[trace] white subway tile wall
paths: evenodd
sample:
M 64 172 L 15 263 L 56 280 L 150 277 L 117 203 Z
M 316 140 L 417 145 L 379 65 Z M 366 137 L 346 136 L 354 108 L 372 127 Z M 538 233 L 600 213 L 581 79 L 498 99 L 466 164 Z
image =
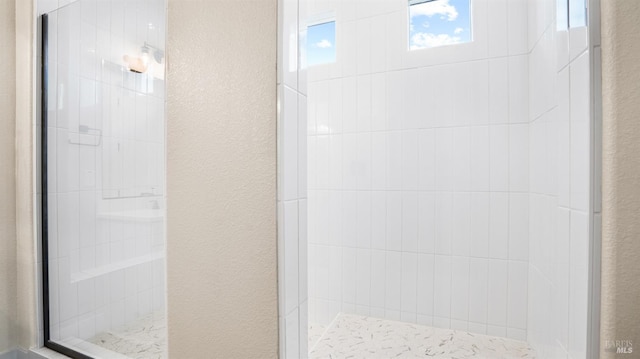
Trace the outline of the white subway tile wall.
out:
M 322 120 L 313 124 L 313 128 L 308 125 L 307 116 L 310 111 L 316 112 L 317 104 L 310 104 L 313 108 L 307 106 L 307 95 L 306 70 L 299 66 L 301 60 L 299 43 L 304 43 L 306 36 L 306 25 L 299 21 L 298 12 L 306 11 L 306 1 L 292 0 L 279 0 L 278 41 L 278 161 L 278 247 L 280 358 L 306 358 L 308 354 L 308 298 L 318 289 L 308 287 L 308 269 L 316 263 L 328 264 L 329 252 L 322 253 L 322 261 L 318 261 L 318 256 L 308 256 L 308 235 L 313 231 L 308 227 L 314 224 L 307 220 L 320 214 L 311 212 L 307 213 L 308 184 L 312 181 L 321 181 L 324 188 L 328 187 L 333 176 L 328 173 L 328 161 L 321 165 L 321 171 L 317 168 L 308 168 L 308 158 L 315 157 L 318 152 L 325 153 L 329 147 L 329 120 L 338 121 L 338 117 L 329 115 L 329 101 L 339 101 L 342 97 L 329 94 L 327 84 L 324 90 L 316 93 L 323 106 Z M 328 291 L 328 271 L 324 270 L 324 278 L 317 281 L 325 287 L 324 292 Z M 312 131 L 326 134 L 321 138 L 309 138 L 308 133 Z M 325 201 L 340 201 L 342 197 L 332 197 L 324 196 Z M 330 227 L 324 226 L 325 238 L 329 238 Z M 321 214 L 327 219 L 336 214 L 325 212 Z
M 563 26 L 555 26 L 557 13 L 567 15 L 567 1 L 559 1 L 555 4 L 537 1 L 529 5 L 529 78 L 531 84 L 529 90 L 529 181 L 530 185 L 529 204 L 529 235 L 528 340 L 542 358 L 587 358 L 587 337 L 590 223 L 591 173 L 590 65 L 586 26 L 567 29 L 566 20 Z M 585 11 L 574 7 L 568 11 Z
M 309 178 L 309 322 L 327 325 L 340 310 L 483 333 L 496 332 L 519 339 L 526 338 L 527 322 L 529 161 L 527 15 L 526 2 L 473 0 L 473 43 L 408 52 L 407 44 L 407 1 L 377 1 L 375 6 L 361 1 L 308 1 L 308 15 L 334 12 L 337 25 L 337 63 L 308 68 Z M 511 24 L 507 14 L 518 15 L 517 21 Z M 508 306 L 510 299 L 520 301 Z
M 48 214 L 50 313 L 51 340 L 71 342 L 75 339 L 88 339 L 100 333 L 115 329 L 151 313 L 163 314 L 165 306 L 164 173 L 164 61 L 157 63 L 153 57 L 155 50 L 163 51 L 165 33 L 164 0 L 134 1 L 114 0 L 104 1 L 90 0 L 64 1 L 38 1 L 38 14 L 48 13 L 48 77 Z M 149 70 L 141 75 L 128 72 L 123 66 L 123 55 L 141 56 L 141 48 L 146 44 L 151 45 Z
M 280 0 L 286 6 L 297 6 L 302 44 L 306 19 L 328 14 L 335 14 L 337 62 L 300 70 L 297 84 L 282 85 L 308 96 L 306 139 L 298 138 L 298 152 L 305 140 L 308 163 L 304 163 L 307 183 L 308 204 L 308 259 L 308 316 L 300 314 L 297 326 L 307 328 L 303 320 L 327 326 L 341 311 L 526 340 L 545 358 L 586 357 L 591 184 L 588 33 L 585 26 L 554 26 L 558 16 L 572 14 L 567 1 L 534 0 L 472 0 L 473 43 L 408 52 L 407 0 L 364 1 Z M 280 37 L 284 44 L 296 37 L 285 31 Z M 287 357 L 296 357 L 292 345 Z M 286 331 L 286 340 L 296 339 Z M 295 16 L 291 8 L 284 13 Z

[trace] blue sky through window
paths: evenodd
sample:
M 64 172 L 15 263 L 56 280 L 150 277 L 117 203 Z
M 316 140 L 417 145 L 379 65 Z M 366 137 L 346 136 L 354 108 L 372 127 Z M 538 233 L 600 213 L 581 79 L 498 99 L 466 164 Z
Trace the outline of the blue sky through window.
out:
M 471 41 L 470 0 L 436 0 L 410 6 L 410 32 L 409 45 L 411 50 L 435 47 L 439 46 L 462 43 Z
M 306 41 L 306 60 L 307 66 L 311 66 L 335 62 L 336 61 L 335 26 L 335 21 L 328 22 L 310 26 L 307 28 Z

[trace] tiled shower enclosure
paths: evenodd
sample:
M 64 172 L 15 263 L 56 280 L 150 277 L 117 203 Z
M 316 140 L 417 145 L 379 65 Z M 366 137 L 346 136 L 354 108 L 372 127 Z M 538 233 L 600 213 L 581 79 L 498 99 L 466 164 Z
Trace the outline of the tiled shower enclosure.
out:
M 307 342 L 307 328 L 320 332 L 342 313 L 526 341 L 541 358 L 588 358 L 593 343 L 592 302 L 592 258 L 598 238 L 599 206 L 595 126 L 599 117 L 592 104 L 597 101 L 598 37 L 590 37 L 590 5 L 584 0 L 436 0 L 424 16 L 452 22 L 468 6 L 471 34 L 469 42 L 455 41 L 453 31 L 445 42 L 427 42 L 427 48 L 414 48 L 416 27 L 420 25 L 422 39 L 444 38 L 426 23 L 413 23 L 409 7 L 426 2 L 402 0 L 358 1 L 281 0 L 280 4 L 279 93 L 279 225 L 281 354 L 287 358 L 306 357 L 316 341 Z M 335 22 L 335 37 L 313 43 L 305 40 L 312 25 Z M 325 64 L 305 66 L 312 46 L 335 49 L 335 59 Z

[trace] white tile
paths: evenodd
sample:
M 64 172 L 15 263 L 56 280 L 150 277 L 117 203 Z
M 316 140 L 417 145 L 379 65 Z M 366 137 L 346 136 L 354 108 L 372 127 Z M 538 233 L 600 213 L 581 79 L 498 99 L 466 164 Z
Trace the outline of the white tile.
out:
M 398 190 L 402 189 L 403 178 L 402 167 L 402 134 L 399 132 L 389 132 L 387 135 L 387 154 L 386 158 L 387 162 L 386 166 L 387 170 L 387 189 L 392 190 Z
M 350 77 L 342 79 L 342 110 L 343 108 L 342 117 L 343 123 L 342 127 L 344 132 L 355 132 L 357 129 L 357 81 L 355 77 Z
M 470 333 L 485 334 L 486 334 L 487 329 L 487 325 L 485 324 L 469 322 L 468 325 L 468 330 Z
M 313 85 L 315 88 L 310 98 L 315 104 L 315 112 L 316 134 L 329 134 L 329 82 L 325 80 L 323 81 L 319 81 Z M 284 88 L 288 89 L 290 88 L 286 87 Z
M 488 303 L 488 311 L 487 313 L 488 323 L 493 326 L 506 326 L 507 322 L 508 286 L 508 265 L 507 261 L 501 260 L 489 260 Z M 496 335 L 491 333 L 487 334 Z
M 358 190 L 370 190 L 372 183 L 372 173 L 371 168 L 372 168 L 371 145 L 371 133 L 361 133 L 357 135 L 357 146 L 356 165 L 357 169 L 356 174 L 356 185 Z
M 442 318 L 449 318 L 451 314 L 451 308 L 452 266 L 451 257 L 437 255 L 435 256 L 434 277 L 434 316 Z M 434 325 L 436 324 L 434 317 Z
M 286 316 L 285 325 L 285 352 L 287 358 L 293 358 L 298 357 L 299 351 L 299 343 L 306 340 L 302 340 L 299 336 L 299 315 L 297 307 L 295 310 L 290 313 Z
M 417 316 L 417 324 L 418 324 L 426 326 L 433 326 L 433 318 L 432 316 L 428 316 L 419 314 Z
M 435 155 L 436 153 L 435 130 L 420 130 L 418 133 L 418 162 L 417 166 L 418 176 L 418 186 L 420 190 L 431 190 L 435 189 L 436 169 L 436 159 Z
M 342 79 L 333 79 L 328 82 L 329 95 L 328 93 L 329 119 L 328 117 L 329 132 L 333 134 L 342 133 L 343 131 L 343 86 Z
M 307 200 L 300 200 L 298 204 L 298 258 L 299 276 L 298 278 L 299 302 L 307 301 L 308 291 L 308 269 L 309 265 L 308 260 L 308 217 Z
M 463 191 L 468 191 L 470 186 L 471 177 L 470 168 L 471 170 L 470 159 L 470 146 L 469 129 L 466 127 L 454 128 L 454 142 L 452 164 L 451 162 L 452 170 L 452 184 L 454 190 Z
M 57 209 L 58 227 L 58 254 L 60 258 L 69 257 L 71 251 L 79 249 L 79 193 L 77 192 L 58 193 Z
M 342 284 L 343 275 L 343 252 L 341 247 L 331 246 L 332 247 L 325 248 L 328 259 L 325 263 L 321 263 L 325 266 L 324 271 L 326 271 L 326 276 L 321 272 L 320 295 L 322 298 L 331 300 L 340 301 L 342 297 L 343 283 Z M 319 257 L 318 259 L 320 262 L 323 258 Z M 326 291 L 322 289 L 327 288 Z
M 401 298 L 401 310 L 404 312 L 416 313 L 417 299 L 417 254 L 413 253 L 402 253 L 401 261 L 402 259 Z
M 528 125 L 525 124 L 521 125 L 509 125 L 509 191 L 527 192 L 529 188 L 529 136 Z
M 362 74 L 371 73 L 371 51 L 372 43 L 371 32 L 372 24 L 370 18 L 366 18 L 364 19 L 360 19 L 356 22 L 357 40 L 356 46 L 357 66 L 357 73 Z
M 440 328 L 447 329 L 451 328 L 451 319 L 448 317 L 445 318 L 441 317 L 434 317 L 433 320 L 433 326 L 437 328 Z
M 357 160 L 358 150 L 358 134 L 344 134 L 342 148 L 343 148 L 342 161 L 342 176 L 343 189 L 357 189 L 359 176 L 359 164 Z
M 343 193 L 336 191 L 328 191 L 328 222 L 324 222 L 328 227 L 328 244 L 333 245 L 349 245 L 353 248 L 355 245 L 355 238 L 343 237 L 343 222 L 344 218 L 343 216 L 342 197 Z
M 371 71 L 375 73 L 383 73 L 386 69 L 386 54 L 387 50 L 384 45 L 374 40 L 385 39 L 386 35 L 386 15 L 371 18 L 371 27 L 369 36 L 371 40 L 370 56 L 371 62 Z
M 371 248 L 372 212 L 372 194 L 368 191 L 357 191 L 356 206 L 356 224 L 357 248 Z
M 417 282 L 416 289 L 418 318 L 420 318 L 420 314 L 429 316 L 433 316 L 434 296 L 434 256 L 431 254 L 418 254 L 417 259 Z
M 282 197 L 285 201 L 297 198 L 298 194 L 298 103 L 297 93 L 287 87 L 282 87 L 283 101 L 281 117 L 282 151 L 283 161 L 280 163 L 283 168 L 281 169 L 283 185 L 282 190 Z
M 557 152 L 558 172 L 557 177 L 558 189 L 558 204 L 568 208 L 571 204 L 570 200 L 571 192 L 571 143 L 570 111 L 570 78 L 569 69 L 568 67 L 559 73 L 558 78 L 558 105 L 557 109 L 558 129 L 558 143 Z
M 397 69 L 402 67 L 403 53 L 406 52 L 406 45 L 408 42 L 405 29 L 407 28 L 406 23 L 407 16 L 406 11 L 399 11 L 391 13 L 386 17 L 386 36 L 385 41 L 386 64 L 387 71 Z
M 356 268 L 356 299 L 355 303 L 360 306 L 370 306 L 371 278 L 371 251 L 368 249 L 357 249 Z
M 453 197 L 452 193 L 446 192 L 436 193 L 436 206 L 437 210 L 435 213 L 435 243 L 434 252 L 438 254 L 451 254 L 453 222 L 454 215 L 453 210 Z
M 385 293 L 385 308 L 394 311 L 399 311 L 401 308 L 402 278 L 402 256 L 400 252 L 386 251 L 386 270 Z
M 508 146 L 509 143 L 508 138 L 508 126 L 493 126 L 490 130 L 490 189 L 493 191 L 504 191 L 508 190 L 508 153 L 509 155 Z
M 528 268 L 526 262 L 514 261 L 509 261 L 508 276 L 508 312 L 507 316 L 508 320 L 507 324 L 509 328 L 526 329 L 527 327 L 527 300 L 528 278 Z
M 469 294 L 470 272 L 470 265 L 468 257 L 452 257 L 451 263 L 451 310 L 452 326 L 453 324 L 453 319 L 465 321 L 465 331 L 466 329 L 466 322 L 469 316 L 469 304 L 470 298 Z
M 281 24 L 279 38 L 281 42 L 281 48 L 278 55 L 282 56 L 279 60 L 279 73 L 282 77 L 280 81 L 294 89 L 298 88 L 297 72 L 298 68 L 298 35 L 299 31 L 298 22 L 298 1 L 288 0 L 280 8 L 280 14 Z
M 509 20 L 507 4 L 511 1 L 505 0 L 495 0 L 490 2 L 491 10 L 489 13 L 489 17 L 487 21 L 488 27 L 488 36 L 489 56 L 493 57 L 504 56 L 508 54 L 509 36 L 508 20 Z
M 527 261 L 529 257 L 529 207 L 528 194 L 516 193 L 510 193 L 509 198 L 509 259 L 516 260 Z
M 471 191 L 488 191 L 490 188 L 490 147 L 489 126 L 478 126 L 469 129 L 470 173 L 470 182 L 469 186 Z
M 82 191 L 79 195 L 79 229 L 78 233 L 79 237 L 79 246 L 84 247 L 92 247 L 95 245 L 96 229 L 96 212 L 95 193 L 92 191 Z
M 425 107 L 425 99 L 431 97 L 429 93 L 425 93 L 425 90 L 431 92 L 425 89 L 423 80 L 421 77 L 422 69 L 407 69 L 405 76 L 406 97 L 405 100 L 405 117 L 403 118 L 404 122 L 402 125 L 403 129 L 416 129 L 422 127 L 423 122 L 423 118 L 427 116 L 425 109 L 430 107 Z
M 509 224 L 509 197 L 507 193 L 490 193 L 490 215 L 489 256 L 493 258 L 508 259 L 508 246 Z
M 528 34 L 528 30 L 527 26 L 528 22 L 528 2 L 525 0 L 510 0 L 508 3 L 508 33 L 509 55 L 522 54 L 528 52 L 527 40 Z
M 509 62 L 508 66 L 509 72 L 509 123 L 525 123 L 529 121 L 529 69 L 528 56 L 515 56 L 509 58 Z M 521 2 L 518 0 L 513 2 L 516 3 Z
M 527 334 L 526 330 L 522 329 L 512 328 L 507 328 L 507 337 L 516 340 L 522 341 L 526 341 L 527 339 Z
M 308 345 L 309 341 L 307 339 L 309 336 L 308 330 L 309 328 L 308 322 L 309 324 L 308 306 L 308 302 L 306 301 L 300 305 L 299 312 L 299 352 L 298 357 L 302 359 L 308 358 L 308 354 L 309 350 Z
M 578 210 L 587 211 L 589 206 L 590 160 L 589 148 L 590 134 L 590 127 L 589 108 L 590 104 L 589 95 L 589 55 L 585 53 L 577 59 L 572 62 L 570 71 L 571 93 L 571 187 L 571 207 Z
M 418 192 L 402 192 L 402 229 L 401 234 L 402 238 L 401 249 L 406 252 L 416 252 L 418 248 Z
M 388 72 L 386 80 L 387 90 L 387 104 L 388 126 L 389 129 L 401 129 L 406 115 L 405 92 L 406 83 L 404 71 L 396 71 L 394 72 Z
M 342 194 L 342 231 L 343 245 L 353 247 L 357 247 L 357 192 L 353 191 L 344 191 Z
M 354 248 L 349 248 L 345 247 L 341 250 L 343 251 L 342 280 L 342 299 L 343 303 L 356 304 L 357 275 L 357 250 Z
M 386 216 L 386 204 L 387 200 L 386 196 L 386 192 L 374 191 L 372 194 L 372 214 L 371 221 L 372 227 L 371 247 L 374 249 L 386 249 L 386 225 L 387 221 Z
M 372 102 L 372 81 L 370 75 L 364 75 L 357 78 L 357 123 L 356 127 L 359 132 L 371 131 Z
M 402 143 L 401 147 L 402 155 L 402 190 L 418 190 L 418 160 L 419 156 L 418 143 L 418 135 L 417 131 L 403 131 L 401 139 Z
M 284 268 L 285 312 L 288 316 L 298 305 L 299 292 L 298 289 L 299 272 L 298 261 L 299 256 L 298 247 L 299 234 L 298 231 L 298 201 L 284 202 L 284 259 Z
M 308 149 L 307 140 L 307 98 L 301 95 L 298 95 L 298 196 L 301 198 L 307 198 L 308 180 L 307 181 L 308 165 L 308 158 L 307 153 Z
M 470 220 L 471 236 L 470 243 L 470 254 L 475 257 L 488 257 L 489 253 L 490 223 L 490 194 L 487 192 L 483 193 L 472 193 L 470 201 Z
M 470 193 L 453 193 L 453 208 L 454 218 L 453 216 L 451 251 L 453 255 L 464 256 L 469 256 L 471 243 L 471 222 Z
M 402 197 L 401 192 L 394 192 L 390 191 L 386 193 L 386 249 L 389 250 L 400 251 L 402 248 Z
M 469 302 L 469 321 L 477 323 L 487 323 L 488 293 L 488 260 L 480 258 L 471 258 L 469 265 L 469 298 L 472 298 Z M 485 327 L 483 331 L 475 331 L 482 333 L 487 330 Z M 472 326 L 470 322 L 470 329 Z
M 57 191 L 62 192 L 77 191 L 79 188 L 79 146 L 70 142 L 78 143 L 79 139 L 79 136 L 64 129 L 58 129 L 56 142 L 57 146 L 57 164 L 56 174 Z
M 386 291 L 385 287 L 386 279 L 386 252 L 378 250 L 371 250 L 371 278 L 370 303 L 372 307 L 376 307 L 383 308 L 385 305 L 385 295 Z
M 327 173 L 318 175 L 319 180 L 318 185 L 319 187 L 326 184 L 325 188 L 334 189 L 343 189 L 343 136 L 340 134 L 328 136 L 328 153 L 317 153 L 317 163 L 312 163 L 318 168 L 318 172 L 327 170 Z M 324 149 L 325 137 L 319 137 L 319 142 L 321 146 L 317 149 L 320 151 Z M 353 149 L 353 142 L 349 148 L 347 149 Z M 350 176 L 351 183 L 353 182 Z
M 371 131 L 381 131 L 387 129 L 387 117 L 386 108 L 387 102 L 386 98 L 387 94 L 386 83 L 386 77 L 384 73 L 372 74 L 371 81 Z M 379 29 L 381 26 L 374 26 L 373 29 Z M 379 46 L 374 46 L 373 49 L 382 48 Z M 371 60 L 375 62 L 380 59 L 374 59 Z M 384 61 L 384 56 L 382 56 L 382 61 Z
M 66 258 L 61 258 L 58 262 L 58 266 L 59 314 L 60 323 L 70 320 L 78 315 L 78 291 L 77 284 L 71 282 L 71 265 L 68 257 Z
M 487 328 L 487 335 L 501 337 L 506 337 L 507 333 L 507 329 L 506 327 L 500 326 L 488 325 Z
M 375 132 L 371 134 L 371 157 L 372 161 L 371 168 L 372 189 L 377 190 L 383 190 L 387 188 L 387 138 L 386 134 L 382 132 L 376 133 Z
M 569 31 L 569 42 L 570 58 L 575 60 L 575 57 L 579 55 L 588 48 L 589 42 L 588 28 L 584 26 L 575 28 L 572 27 Z M 570 0 L 573 1 L 583 1 L 581 0 Z
M 420 192 L 418 196 L 418 217 L 417 221 L 418 225 L 417 251 L 424 253 L 434 253 L 435 237 L 435 222 L 436 210 L 435 193 L 430 193 Z
M 435 133 L 435 168 L 436 190 L 453 190 L 453 167 L 452 163 L 454 158 L 454 130 L 450 128 L 446 128 L 442 129 L 437 129 Z

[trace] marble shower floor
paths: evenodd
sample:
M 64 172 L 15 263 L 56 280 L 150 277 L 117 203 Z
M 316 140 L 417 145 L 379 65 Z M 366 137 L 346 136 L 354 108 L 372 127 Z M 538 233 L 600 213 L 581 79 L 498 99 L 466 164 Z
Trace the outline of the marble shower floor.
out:
M 167 358 L 166 347 L 167 340 L 166 329 L 166 322 L 164 316 L 156 313 L 147 315 L 132 323 L 121 328 L 101 333 L 87 341 L 113 352 L 123 355 L 129 358 L 140 359 L 163 359 Z
M 438 328 L 355 315 L 341 313 L 324 332 L 313 347 L 310 334 L 310 359 L 330 358 L 335 359 L 348 359 L 425 358 L 453 359 L 472 358 L 495 359 L 535 358 L 535 352 L 525 342 L 509 339 Z

